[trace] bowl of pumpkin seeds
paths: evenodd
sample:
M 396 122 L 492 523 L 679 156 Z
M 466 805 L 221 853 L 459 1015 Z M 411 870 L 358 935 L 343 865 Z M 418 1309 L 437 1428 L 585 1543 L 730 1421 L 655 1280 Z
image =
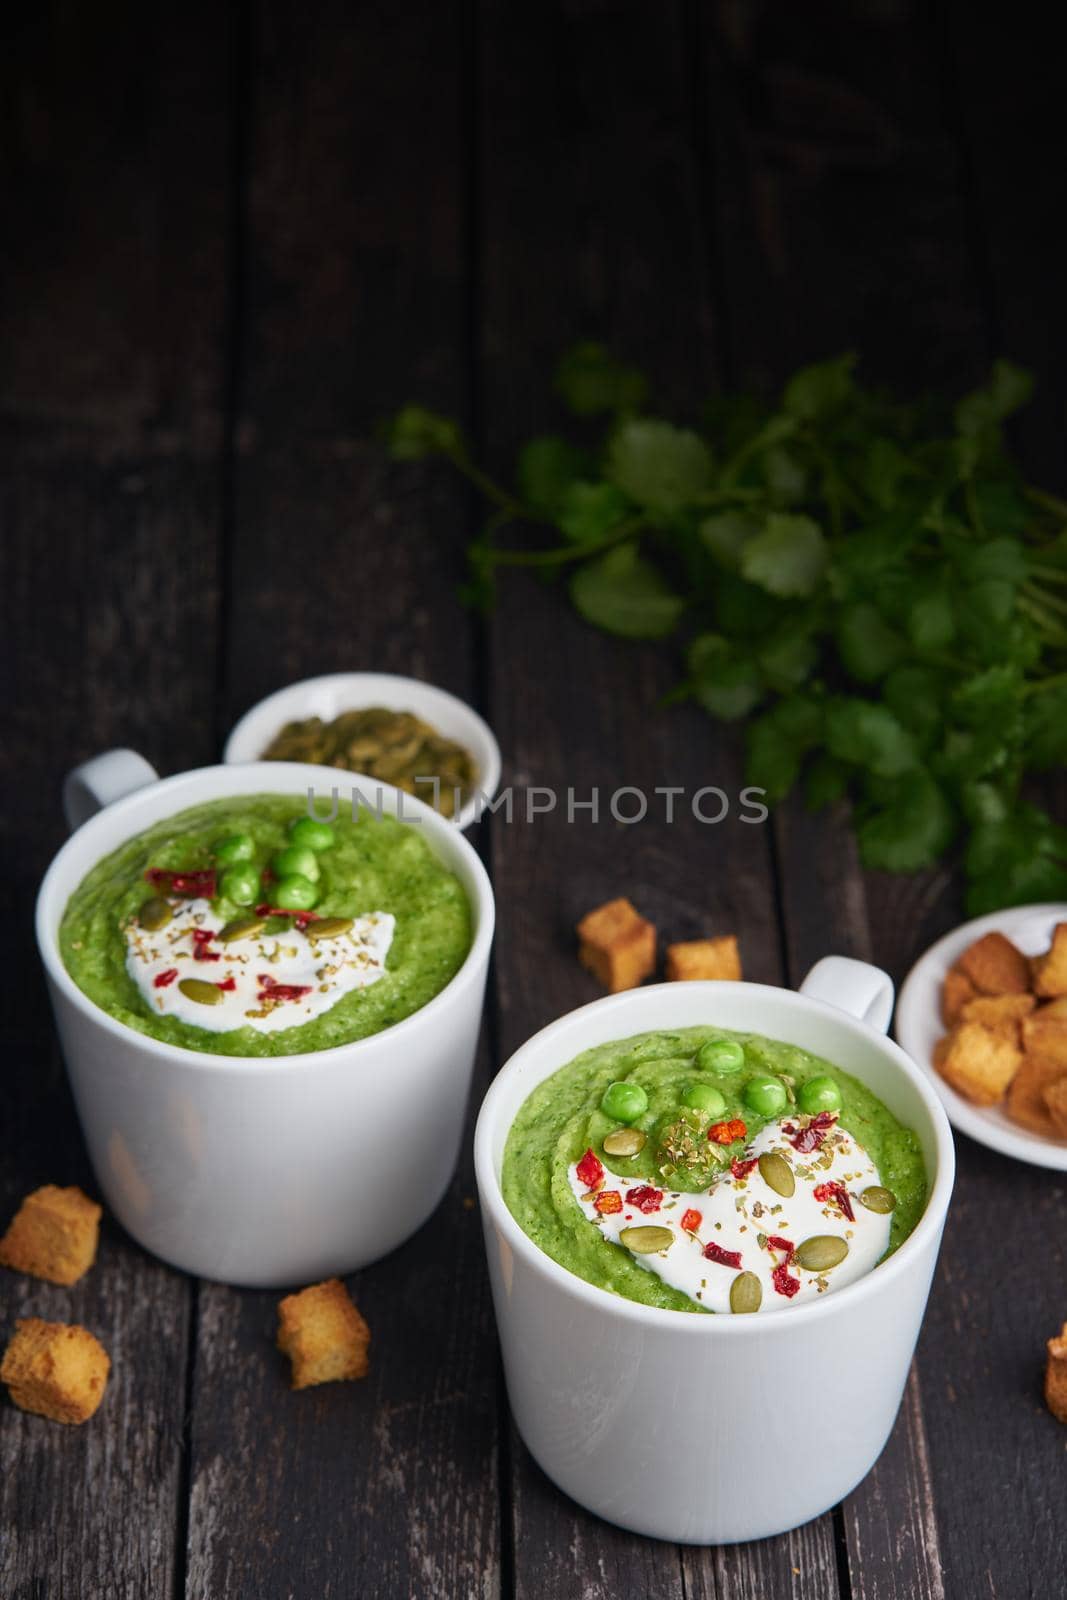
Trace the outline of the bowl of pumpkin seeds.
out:
M 291 683 L 257 703 L 237 722 L 226 743 L 223 759 L 227 763 L 267 760 L 313 763 L 384 782 L 420 798 L 463 829 L 475 822 L 499 785 L 501 770 L 500 747 L 486 722 L 471 706 L 446 690 L 406 676 L 351 671 Z

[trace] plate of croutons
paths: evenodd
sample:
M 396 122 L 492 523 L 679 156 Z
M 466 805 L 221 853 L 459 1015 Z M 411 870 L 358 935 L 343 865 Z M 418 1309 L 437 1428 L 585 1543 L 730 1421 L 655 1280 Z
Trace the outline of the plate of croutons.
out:
M 1067 904 L 1045 904 L 1012 908 L 971 921 L 942 938 L 921 957 L 901 987 L 894 1030 L 901 1045 L 934 1081 L 953 1126 L 989 1147 L 1033 1164 L 1067 1171 Z

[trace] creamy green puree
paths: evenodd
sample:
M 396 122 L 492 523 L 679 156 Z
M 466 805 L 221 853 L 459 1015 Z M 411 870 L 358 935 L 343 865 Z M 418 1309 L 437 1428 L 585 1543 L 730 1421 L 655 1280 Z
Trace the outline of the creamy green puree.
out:
M 472 941 L 469 900 L 457 878 L 437 859 L 418 827 L 361 809 L 355 819 L 343 810 L 330 825 L 331 843 L 315 852 L 319 875 L 314 887 L 314 911 L 318 917 L 353 918 L 376 912 L 396 917 L 383 975 L 367 987 L 344 993 L 330 1009 L 300 1025 L 265 1033 L 245 1024 L 219 1033 L 152 1010 L 127 970 L 124 929 L 155 890 L 144 878 L 148 869 L 187 872 L 216 868 L 216 890 L 211 914 L 223 923 L 252 913 L 249 897 L 273 904 L 271 866 L 293 841 L 292 827 L 308 814 L 304 797 L 263 794 L 215 801 L 191 808 L 138 834 L 97 864 L 69 899 L 58 934 L 62 957 L 75 982 L 97 1005 L 128 1027 L 184 1048 L 234 1056 L 265 1056 L 318 1051 L 375 1034 L 418 1010 L 442 990 L 463 963 Z M 233 901 L 223 890 L 240 881 L 257 884 L 256 895 Z M 185 966 L 184 972 L 209 981 L 219 968 Z M 242 839 L 242 858 L 227 867 L 227 850 Z M 282 931 L 295 924 L 276 917 L 268 928 Z
M 895 1196 L 887 1255 L 897 1248 L 917 1224 L 926 1203 L 927 1183 L 919 1142 L 861 1082 L 835 1065 L 790 1044 L 758 1035 L 705 1027 L 642 1034 L 586 1051 L 539 1085 L 520 1108 L 507 1138 L 501 1183 L 507 1205 L 526 1233 L 553 1259 L 588 1282 L 649 1306 L 704 1313 L 703 1307 L 638 1264 L 627 1250 L 603 1237 L 597 1225 L 585 1217 L 569 1183 L 568 1168 L 591 1148 L 606 1169 L 608 1186 L 648 1185 L 695 1193 L 707 1190 L 712 1180 L 707 1166 L 708 1126 L 735 1118 L 745 1122 L 745 1144 L 771 1122 L 789 1121 L 796 1111 L 790 1102 L 780 1114 L 761 1115 L 745 1097 L 746 1085 L 756 1078 L 778 1077 L 787 1092 L 799 1096 L 806 1081 L 831 1078 L 839 1094 L 838 1123 L 864 1147 L 879 1169 L 880 1183 Z M 600 1108 L 609 1084 L 635 1084 L 647 1095 L 647 1110 L 625 1124 Z M 743 1048 L 743 1062 L 730 1070 L 700 1068 L 696 1051 L 709 1040 L 733 1040 Z M 643 1150 L 629 1158 L 606 1154 L 603 1138 L 626 1125 L 646 1134 Z M 685 1105 L 683 1097 L 697 1085 L 718 1089 L 726 1106 L 712 1115 Z M 738 1142 L 728 1153 L 740 1156 L 744 1145 Z

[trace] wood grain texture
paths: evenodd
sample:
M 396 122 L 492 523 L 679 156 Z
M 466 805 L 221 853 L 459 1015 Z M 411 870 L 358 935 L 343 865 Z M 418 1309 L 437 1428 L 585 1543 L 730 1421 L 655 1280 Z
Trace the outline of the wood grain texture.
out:
M 209 757 L 217 614 L 217 447 L 222 385 L 225 254 L 219 227 L 226 205 L 226 40 L 209 8 L 192 8 L 178 25 L 110 5 L 87 19 L 56 3 L 21 16 L 0 62 L 7 122 L 2 159 L 9 217 L 18 214 L 0 257 L 0 445 L 2 749 L 7 793 L 0 839 L 0 960 L 14 1003 L 5 1007 L 6 1074 L 0 1125 L 2 1226 L 24 1193 L 44 1182 L 72 1183 L 96 1193 L 55 1043 L 32 933 L 33 898 L 40 875 L 64 836 L 58 789 L 67 768 L 108 745 L 132 744 L 164 770 L 199 764 Z M 98 1262 L 84 1281 L 66 1290 L 6 1271 L 0 1274 L 0 1334 L 5 1344 L 19 1315 L 81 1322 L 101 1339 L 113 1361 L 108 1391 L 99 1413 L 82 1428 L 67 1428 L 0 1405 L 0 1593 L 15 1600 L 68 1595 L 134 1600 L 173 1594 L 182 1499 L 182 1450 L 190 1293 L 187 1280 L 151 1260 L 106 1220 Z
M 483 375 L 481 393 L 485 440 L 497 469 L 507 473 L 517 440 L 545 427 L 547 382 L 554 360 L 575 339 L 598 336 L 648 365 L 664 403 L 695 408 L 715 374 L 716 321 L 700 218 L 683 18 L 672 6 L 651 17 L 616 4 L 569 4 L 517 15 L 512 7 L 488 5 L 482 8 Z M 503 582 L 491 626 L 492 713 L 516 791 L 517 821 L 492 827 L 500 919 L 496 968 L 502 1057 L 544 1023 L 601 992 L 575 960 L 574 924 L 582 912 L 624 893 L 658 926 L 661 943 L 731 930 L 739 933 L 747 975 L 770 982 L 782 975 L 767 830 L 739 820 L 739 743 L 690 707 L 665 710 L 659 702 L 676 674 L 664 649 L 612 642 L 582 624 L 559 587 L 511 576 Z M 590 1600 L 626 1592 L 675 1597 L 693 1592 L 790 1594 L 794 1567 L 827 1574 L 837 1595 L 831 1519 L 823 1518 L 791 1538 L 706 1554 L 649 1542 L 593 1519 L 554 1490 L 515 1439 L 510 1463 L 516 1595 L 577 1591 Z M 733 798 L 732 816 L 719 825 L 702 825 L 691 812 L 694 791 L 715 783 Z M 624 785 L 648 795 L 649 815 L 633 826 L 611 820 L 612 792 Z M 671 823 L 656 788 L 667 784 L 687 791 Z M 566 792 L 583 802 L 600 793 L 601 820 L 580 809 L 568 820 Z M 526 800 L 547 806 L 546 788 L 559 795 L 555 808 L 527 823 Z
M 359 11 L 334 3 L 307 14 L 269 3 L 260 9 L 250 41 L 242 329 L 229 579 L 232 601 L 223 699 L 231 717 L 281 683 L 323 671 L 366 668 L 413 674 L 474 695 L 474 624 L 455 596 L 462 573 L 463 495 L 439 473 L 391 469 L 366 437 L 378 415 L 412 395 L 454 410 L 464 406 L 463 274 L 456 220 L 463 215 L 459 34 L 451 7 Z M 499 1591 L 496 1359 L 468 1157 L 431 1223 L 400 1252 L 350 1279 L 349 1287 L 372 1329 L 371 1374 L 362 1382 L 291 1394 L 286 1364 L 274 1348 L 276 1296 L 202 1285 L 193 1394 L 187 1596 L 227 1597 L 495 1597 Z

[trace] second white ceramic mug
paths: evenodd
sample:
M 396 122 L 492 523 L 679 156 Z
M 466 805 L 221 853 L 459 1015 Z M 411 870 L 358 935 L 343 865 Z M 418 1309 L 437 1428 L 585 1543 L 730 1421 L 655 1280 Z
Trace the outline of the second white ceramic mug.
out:
M 814 968 L 800 993 L 749 983 L 695 982 L 654 985 L 597 1001 L 555 1022 L 524 1045 L 501 1070 L 483 1103 L 475 1136 L 475 1159 L 494 1301 L 510 1401 L 519 1432 L 543 1470 L 578 1503 L 629 1530 L 665 1539 L 709 1545 L 764 1537 L 796 1527 L 837 1503 L 867 1474 L 884 1446 L 897 1413 L 927 1298 L 953 1181 L 955 1150 L 941 1104 L 917 1068 L 882 1032 L 888 1023 L 893 989 L 886 975 L 861 963 L 831 957 Z M 915 1230 L 892 1257 L 869 1275 L 820 1300 L 750 1316 L 698 1316 L 644 1306 L 600 1289 L 557 1265 L 524 1233 L 504 1203 L 500 1182 L 505 1140 L 518 1109 L 537 1085 L 584 1050 L 642 1032 L 700 1024 L 765 1034 L 818 1054 L 859 1078 L 919 1137 L 930 1186 L 926 1209 Z
M 113 751 L 71 774 L 63 796 L 69 819 L 80 826 L 56 856 L 43 882 L 37 904 L 37 937 L 74 1098 L 96 1176 L 109 1207 L 132 1236 L 163 1260 L 205 1277 L 246 1286 L 289 1285 L 354 1270 L 388 1253 L 422 1225 L 441 1199 L 455 1167 L 477 1042 L 494 920 L 493 894 L 480 859 L 459 831 L 423 803 L 372 779 L 280 762 L 211 767 L 162 780 L 133 752 Z M 427 1005 L 385 1031 L 338 1047 L 291 1056 L 231 1057 L 185 1049 L 134 1031 L 94 1004 L 76 985 L 61 960 L 56 932 L 69 897 L 95 863 L 134 835 L 194 804 L 259 793 L 328 796 L 332 785 L 344 803 L 354 787 L 387 814 L 405 815 L 462 883 L 472 907 L 473 943 L 460 971 Z

